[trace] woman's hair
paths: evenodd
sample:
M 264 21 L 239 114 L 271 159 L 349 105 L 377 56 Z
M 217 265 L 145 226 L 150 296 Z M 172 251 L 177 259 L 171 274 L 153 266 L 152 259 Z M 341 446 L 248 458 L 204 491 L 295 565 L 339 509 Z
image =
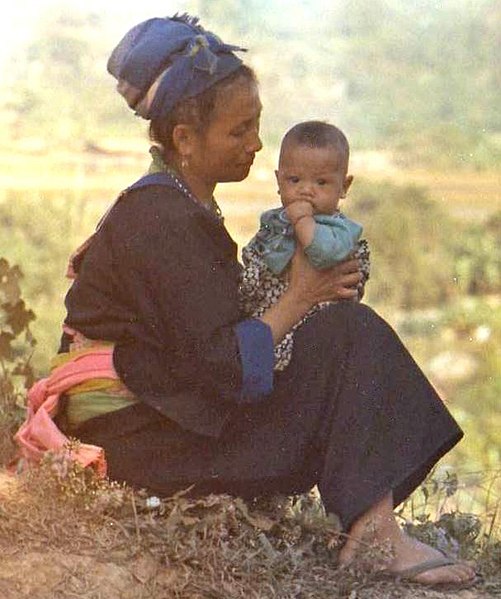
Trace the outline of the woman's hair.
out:
M 222 93 L 241 79 L 257 84 L 257 78 L 252 68 L 246 65 L 241 65 L 238 69 L 219 81 L 199 95 L 179 101 L 166 118 L 151 120 L 149 130 L 150 140 L 161 146 L 167 159 L 171 158 L 175 153 L 175 148 L 173 144 L 173 130 L 179 124 L 187 124 L 193 126 L 198 133 L 203 133 L 211 123 L 218 95 Z

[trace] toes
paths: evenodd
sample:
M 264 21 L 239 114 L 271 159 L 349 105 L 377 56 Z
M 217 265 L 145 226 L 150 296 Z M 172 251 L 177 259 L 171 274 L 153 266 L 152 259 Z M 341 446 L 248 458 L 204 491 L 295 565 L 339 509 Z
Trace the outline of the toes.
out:
M 474 566 L 475 565 L 471 562 L 460 562 L 456 566 L 461 573 L 461 575 L 465 577 L 466 579 L 470 579 L 474 578 L 476 574 Z
M 447 566 L 434 569 L 420 574 L 415 577 L 415 581 L 424 584 L 440 584 L 444 583 L 461 584 L 473 579 L 476 573 L 469 567 L 466 567 L 460 564 Z

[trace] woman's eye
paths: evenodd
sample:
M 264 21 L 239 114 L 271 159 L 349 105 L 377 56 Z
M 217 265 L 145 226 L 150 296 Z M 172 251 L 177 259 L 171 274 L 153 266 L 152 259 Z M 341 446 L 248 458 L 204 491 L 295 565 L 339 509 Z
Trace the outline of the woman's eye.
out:
M 255 121 L 249 121 L 242 124 L 230 132 L 231 135 L 235 137 L 242 137 L 251 132 L 257 132 L 259 135 L 259 120 Z
M 327 181 L 324 179 L 320 179 L 316 181 L 319 186 L 323 186 L 327 184 Z
M 238 129 L 231 131 L 231 135 L 235 137 L 241 137 L 245 134 L 246 130 L 247 129 L 238 128 L 240 129 Z

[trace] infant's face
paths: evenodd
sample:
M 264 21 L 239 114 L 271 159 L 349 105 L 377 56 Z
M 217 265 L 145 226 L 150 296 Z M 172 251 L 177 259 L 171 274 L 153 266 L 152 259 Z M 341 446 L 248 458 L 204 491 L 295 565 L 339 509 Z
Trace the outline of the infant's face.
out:
M 312 204 L 315 214 L 333 214 L 337 212 L 340 198 L 345 194 L 351 182 L 351 178 L 346 176 L 340 158 L 336 149 L 331 147 L 314 148 L 296 144 L 291 144 L 282 151 L 279 167 L 276 173 L 282 204 L 286 207 L 295 201 L 306 201 Z

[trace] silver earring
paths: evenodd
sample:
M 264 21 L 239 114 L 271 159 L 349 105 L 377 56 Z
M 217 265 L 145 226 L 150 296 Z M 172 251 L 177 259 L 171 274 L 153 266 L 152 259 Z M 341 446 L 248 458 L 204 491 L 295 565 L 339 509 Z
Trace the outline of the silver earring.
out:
M 186 170 L 188 166 L 188 160 L 184 155 L 181 160 L 181 168 L 182 170 Z

